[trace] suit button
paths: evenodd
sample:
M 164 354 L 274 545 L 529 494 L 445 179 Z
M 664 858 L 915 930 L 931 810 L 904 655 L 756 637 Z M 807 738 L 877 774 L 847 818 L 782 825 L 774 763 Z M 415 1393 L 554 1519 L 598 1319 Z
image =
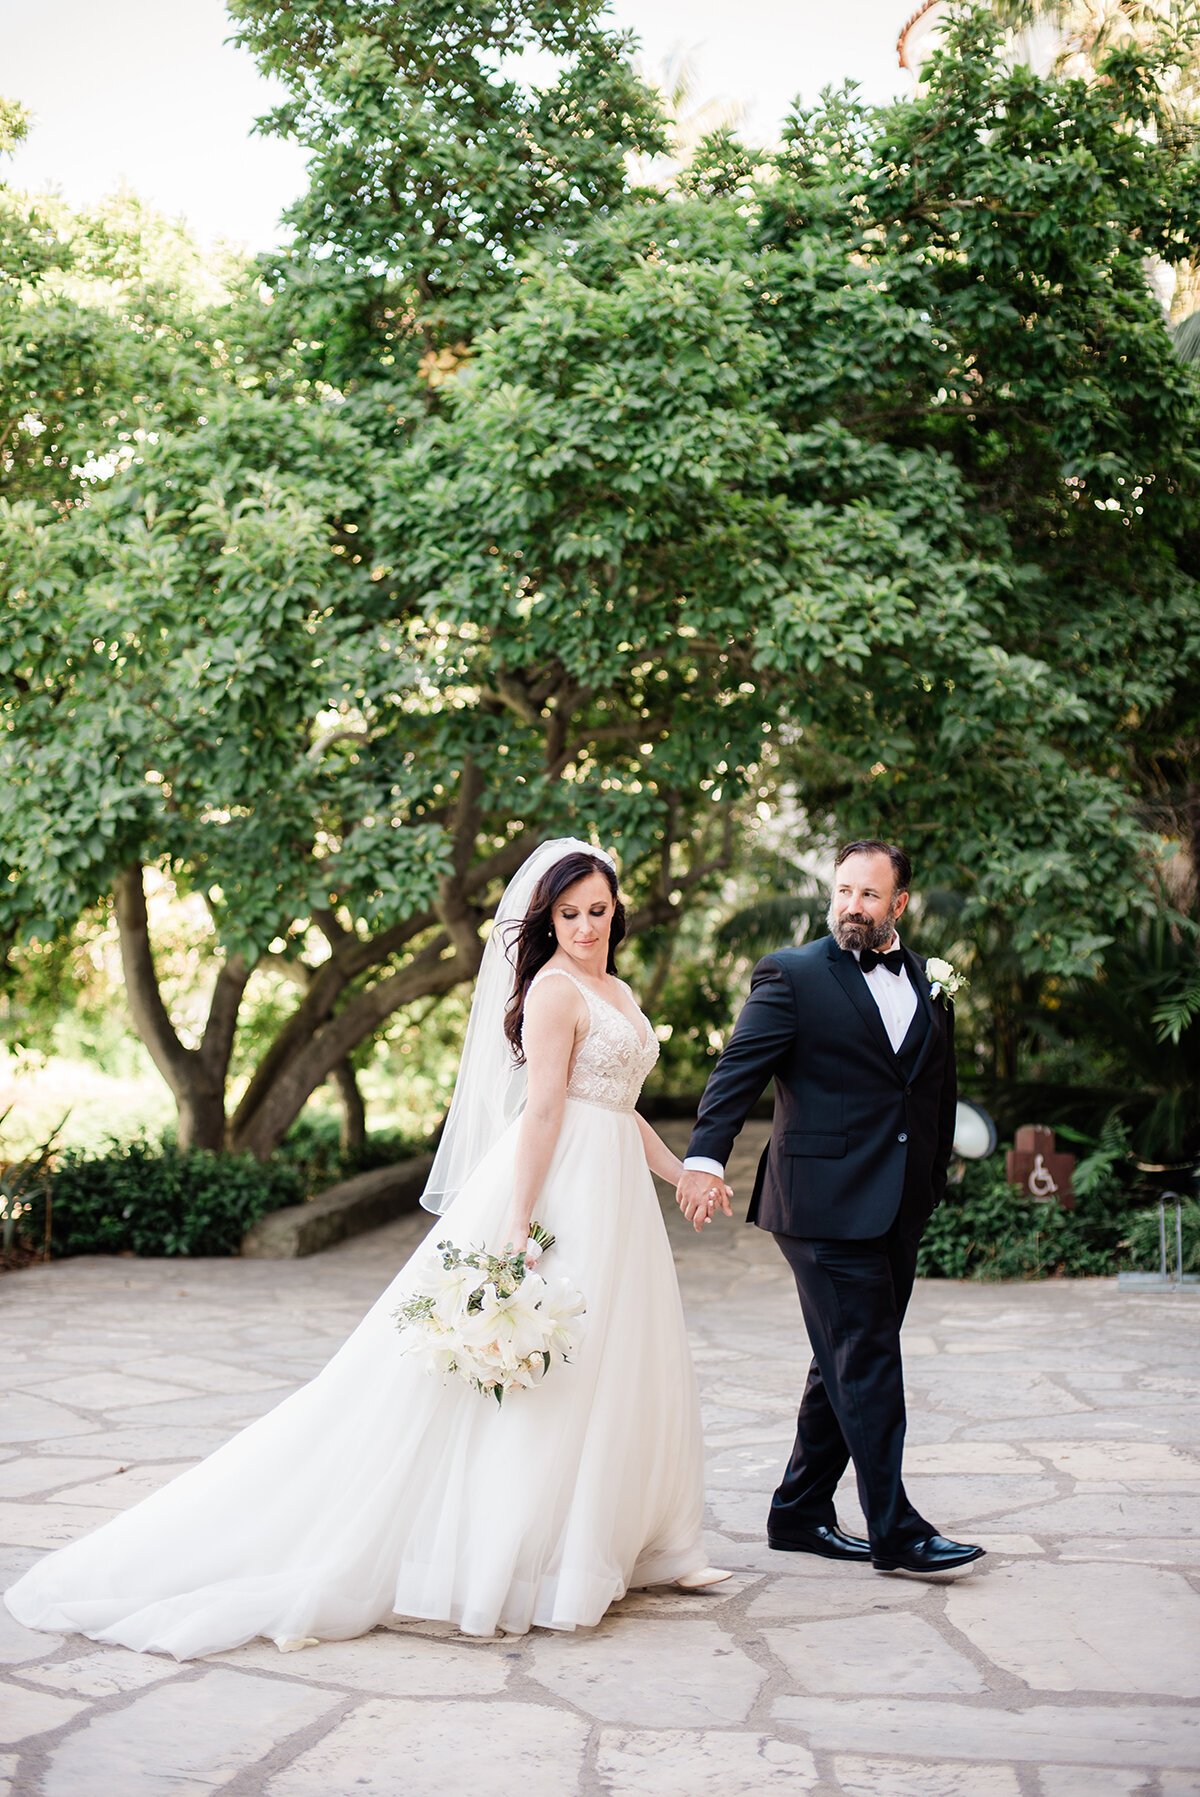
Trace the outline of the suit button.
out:
M 905 1088 L 905 1095 L 911 1095 L 913 1090 L 912 1085 L 907 1085 Z
M 900 1132 L 897 1138 L 898 1142 L 903 1144 L 907 1142 L 908 1136 L 906 1132 Z

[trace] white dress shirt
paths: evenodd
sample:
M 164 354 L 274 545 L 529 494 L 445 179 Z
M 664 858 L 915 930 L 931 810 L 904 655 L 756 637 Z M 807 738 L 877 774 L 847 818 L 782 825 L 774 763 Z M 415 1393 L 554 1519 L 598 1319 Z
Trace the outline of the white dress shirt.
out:
M 899 974 L 894 974 L 882 965 L 877 965 L 862 976 L 878 1008 L 893 1051 L 898 1053 L 911 1024 L 918 1005 L 918 998 L 909 977 L 907 967 L 903 966 Z M 889 950 L 901 947 L 898 935 L 894 935 Z M 858 952 L 853 950 L 857 961 L 860 957 Z
M 883 965 L 875 965 L 863 978 L 879 1011 L 893 1051 L 898 1053 L 917 1010 L 918 998 L 905 965 L 897 976 Z M 724 1166 L 708 1157 L 692 1156 L 685 1159 L 683 1164 L 685 1171 L 703 1171 L 720 1178 L 724 1178 Z M 896 933 L 888 946 L 889 951 L 902 946 Z M 860 958 L 860 951 L 852 951 L 856 960 Z

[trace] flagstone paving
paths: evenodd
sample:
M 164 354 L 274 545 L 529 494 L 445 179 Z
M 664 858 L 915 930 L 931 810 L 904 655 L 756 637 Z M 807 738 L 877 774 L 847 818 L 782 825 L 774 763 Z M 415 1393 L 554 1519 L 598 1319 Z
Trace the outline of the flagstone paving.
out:
M 735 1574 L 710 1594 L 632 1593 L 595 1631 L 468 1642 L 446 1628 L 399 1622 L 360 1640 L 283 1655 L 265 1642 L 188 1664 L 25 1631 L 0 1610 L 0 1791 L 28 1797 L 447 1797 L 468 1788 L 495 1797 L 650 1794 L 663 1797 L 1183 1797 L 1200 1789 L 1200 1296 L 1120 1291 L 1113 1280 L 1019 1286 L 918 1284 L 905 1338 L 911 1416 L 908 1479 L 919 1506 L 949 1532 L 987 1544 L 988 1559 L 958 1580 L 923 1581 L 768 1551 L 762 1529 L 768 1497 L 788 1446 L 806 1356 L 788 1272 L 768 1237 L 723 1221 L 699 1239 L 667 1207 L 705 1404 L 711 1558 Z M 0 1408 L 0 1574 L 6 1583 L 40 1554 L 146 1494 L 317 1371 L 421 1236 L 426 1220 L 413 1216 L 308 1260 L 173 1262 L 89 1259 L 29 1270 L 0 1281 L 0 1334 L 6 1400 Z M 862 1526 L 851 1480 L 839 1496 L 843 1523 Z M 744 1186 L 756 1143 L 750 1130 L 733 1174 Z

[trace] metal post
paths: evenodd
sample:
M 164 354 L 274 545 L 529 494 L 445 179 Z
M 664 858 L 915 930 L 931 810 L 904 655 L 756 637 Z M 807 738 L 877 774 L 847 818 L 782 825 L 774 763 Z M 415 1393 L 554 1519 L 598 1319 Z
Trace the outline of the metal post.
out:
M 1184 1273 L 1183 1213 L 1184 1195 L 1167 1189 L 1159 1197 L 1159 1269 L 1157 1273 L 1135 1271 L 1121 1272 L 1118 1276 L 1118 1286 L 1144 1290 L 1167 1290 L 1177 1294 L 1200 1288 L 1200 1273 Z M 1168 1231 L 1166 1217 L 1166 1205 L 1169 1200 L 1175 1207 L 1173 1266 L 1168 1273 Z

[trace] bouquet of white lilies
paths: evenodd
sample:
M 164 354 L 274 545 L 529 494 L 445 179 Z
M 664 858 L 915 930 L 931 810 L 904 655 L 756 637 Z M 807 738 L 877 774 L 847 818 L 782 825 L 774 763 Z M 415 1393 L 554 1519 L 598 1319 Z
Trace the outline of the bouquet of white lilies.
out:
M 401 1331 L 402 1351 L 419 1357 L 430 1372 L 461 1377 L 481 1393 L 502 1402 L 506 1391 L 538 1384 L 556 1360 L 567 1361 L 577 1341 L 570 1322 L 584 1313 L 584 1299 L 563 1277 L 550 1282 L 525 1265 L 525 1251 L 496 1256 L 480 1250 L 464 1253 L 451 1242 L 439 1242 L 440 1267 L 394 1314 Z M 534 1222 L 529 1236 L 545 1252 L 555 1239 Z

